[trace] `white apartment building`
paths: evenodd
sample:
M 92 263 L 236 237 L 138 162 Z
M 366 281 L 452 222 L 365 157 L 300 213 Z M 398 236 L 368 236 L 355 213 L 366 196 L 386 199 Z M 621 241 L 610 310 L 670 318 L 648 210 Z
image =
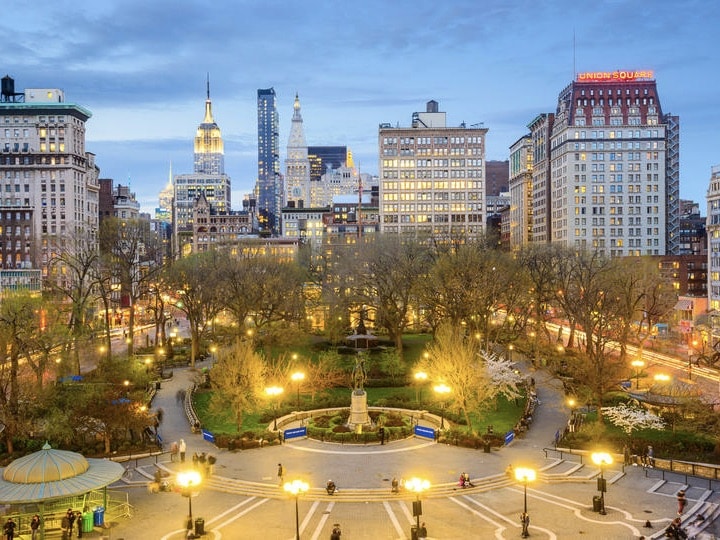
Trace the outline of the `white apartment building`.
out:
M 379 126 L 379 157 L 380 197 L 379 206 L 381 231 L 389 233 L 412 233 L 440 239 L 477 237 L 485 231 L 486 211 L 485 168 L 485 137 L 488 130 L 480 126 L 447 127 L 445 112 L 439 112 L 437 101 L 428 101 L 425 112 L 413 113 L 411 127 L 395 127 L 385 122 Z
M 709 298 L 708 309 L 713 314 L 720 315 L 720 164 L 711 168 L 711 176 L 707 193 L 707 215 L 706 228 L 708 244 L 708 284 L 707 289 Z M 715 336 L 715 332 L 720 332 L 720 319 L 716 325 L 713 321 L 714 343 L 720 339 L 720 334 Z

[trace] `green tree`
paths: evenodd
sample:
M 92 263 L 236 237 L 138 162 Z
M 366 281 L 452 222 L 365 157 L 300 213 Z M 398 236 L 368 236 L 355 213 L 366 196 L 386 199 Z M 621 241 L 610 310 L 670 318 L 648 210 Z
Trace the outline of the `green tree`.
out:
M 442 399 L 448 403 L 448 408 L 461 414 L 464 418 L 469 431 L 473 430 L 470 418 L 470 412 L 479 412 L 492 405 L 492 393 L 490 389 L 490 377 L 481 361 L 479 353 L 479 345 L 476 340 L 466 338 L 462 329 L 448 323 L 440 326 L 433 341 L 427 347 L 427 354 L 419 364 L 419 369 L 426 372 L 433 383 L 442 383 L 450 387 L 449 395 Z
M 210 406 L 212 411 L 226 411 L 229 407 L 233 414 L 239 431 L 243 422 L 243 416 L 246 411 L 254 411 L 261 407 L 265 385 L 268 378 L 268 367 L 262 354 L 257 351 L 252 340 L 237 339 L 231 347 L 218 349 L 216 360 L 211 373 L 211 385 L 215 391 L 212 398 Z

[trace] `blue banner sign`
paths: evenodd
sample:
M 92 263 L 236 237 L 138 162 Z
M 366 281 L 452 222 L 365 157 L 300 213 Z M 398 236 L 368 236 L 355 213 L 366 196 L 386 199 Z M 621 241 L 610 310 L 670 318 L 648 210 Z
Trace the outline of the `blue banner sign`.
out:
M 504 439 L 505 445 L 507 445 L 511 443 L 514 439 L 515 436 L 514 431 L 510 431 L 506 433 Z
M 294 438 L 303 437 L 307 436 L 307 427 L 297 427 L 299 428 L 288 429 L 283 431 L 283 437 L 285 440 Z
M 414 435 L 421 437 L 429 438 L 435 440 L 435 430 L 431 428 L 423 426 L 417 425 L 414 428 Z
M 210 432 L 206 430 L 203 429 L 202 432 L 203 440 L 213 443 L 215 443 L 215 439 L 214 435 Z

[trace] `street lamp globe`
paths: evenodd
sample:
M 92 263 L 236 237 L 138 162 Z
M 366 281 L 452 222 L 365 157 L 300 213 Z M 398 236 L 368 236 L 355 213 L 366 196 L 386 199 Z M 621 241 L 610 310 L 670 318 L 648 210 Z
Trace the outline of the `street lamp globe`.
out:
M 599 513 L 602 515 L 606 515 L 604 493 L 607 491 L 606 486 L 606 482 L 604 476 L 604 467 L 613 463 L 613 458 L 608 452 L 595 452 L 590 455 L 593 462 L 600 467 L 600 476 L 597 483 L 598 490 L 600 493 L 600 504 Z
M 536 480 L 536 473 L 535 469 L 519 467 L 514 469 L 515 479 L 518 481 L 523 483 L 524 491 L 524 508 L 523 513 L 520 518 L 522 529 L 521 537 L 526 538 L 530 535 L 528 530 L 530 522 L 527 505 L 527 484 Z

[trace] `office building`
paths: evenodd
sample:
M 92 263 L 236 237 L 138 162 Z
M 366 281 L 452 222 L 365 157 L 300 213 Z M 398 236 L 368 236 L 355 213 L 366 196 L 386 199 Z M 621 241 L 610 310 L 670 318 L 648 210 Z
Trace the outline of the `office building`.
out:
M 714 339 L 713 344 L 720 339 L 720 165 L 711 167 L 711 176 L 707 193 L 707 212 L 706 229 L 708 248 L 708 287 L 709 304 L 708 308 L 712 313 L 716 314 L 713 326 Z
M 310 179 L 311 183 L 320 181 L 322 176 L 331 169 L 335 170 L 344 167 L 353 168 L 352 157 L 349 157 L 347 146 L 308 146 L 308 158 L 310 162 Z
M 282 203 L 279 138 L 279 116 L 274 88 L 258 89 L 257 94 L 258 136 L 258 175 L 256 188 L 257 210 L 260 232 L 278 235 L 280 226 L 279 219 Z
M 0 223 L 2 229 L 0 252 L 2 269 L 41 269 L 43 278 L 50 276 L 50 261 L 62 251 L 74 249 L 74 241 L 91 248 L 97 245 L 99 206 L 99 170 L 95 163 L 95 156 L 85 149 L 86 123 L 91 116 L 90 112 L 78 104 L 66 102 L 64 92 L 55 88 L 26 89 L 22 92 L 15 92 L 14 80 L 6 75 L 2 80 L 0 99 Z M 63 286 L 67 285 L 61 268 L 55 267 L 52 277 Z
M 413 113 L 410 127 L 394 127 L 388 123 L 379 124 L 380 230 L 386 233 L 411 233 L 442 240 L 479 237 L 484 231 L 486 217 L 485 166 L 485 137 L 488 129 L 480 126 L 466 127 L 463 123 L 457 127 L 447 127 L 446 112 L 440 112 L 437 101 L 429 101 L 424 112 Z
M 510 202 L 507 214 L 506 230 L 502 236 L 506 246 L 510 249 L 517 249 L 529 243 L 532 233 L 532 221 L 533 211 L 532 207 L 533 167 L 532 141 L 530 135 L 524 135 L 510 147 L 509 172 L 509 196 Z

